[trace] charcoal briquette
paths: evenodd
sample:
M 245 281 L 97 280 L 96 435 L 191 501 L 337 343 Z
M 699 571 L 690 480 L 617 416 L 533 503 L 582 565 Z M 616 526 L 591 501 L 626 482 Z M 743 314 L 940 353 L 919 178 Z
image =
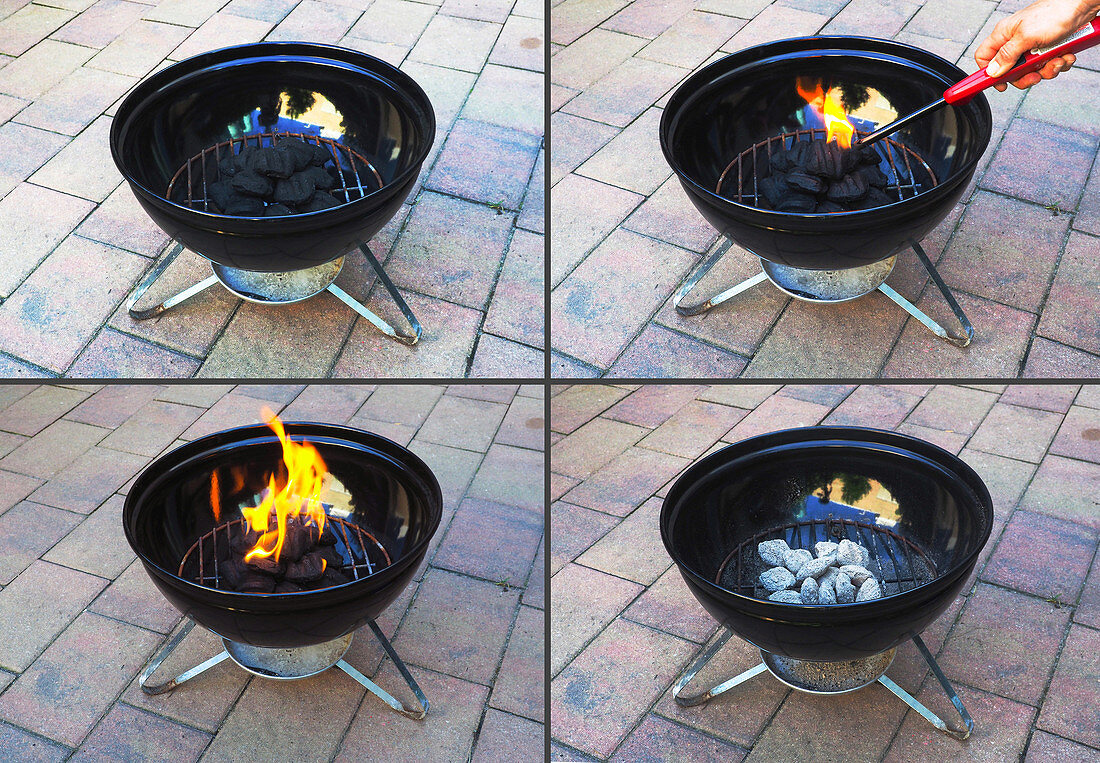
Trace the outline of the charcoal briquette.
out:
M 875 165 L 864 165 L 857 168 L 853 173 L 861 175 L 866 181 L 869 186 L 881 189 L 886 187 L 889 181 L 886 175 L 877 164 Z
M 819 202 L 815 210 L 816 213 L 832 213 L 848 211 L 845 207 L 833 201 L 825 200 L 826 201 Z
M 841 179 L 830 183 L 827 193 L 827 199 L 842 204 L 855 202 L 868 194 L 868 185 L 866 179 L 861 175 L 853 173 L 845 176 Z
M 320 546 L 331 546 L 337 544 L 337 536 L 332 532 L 331 525 L 327 524 L 326 525 L 317 542 Z
M 780 567 L 784 566 L 785 558 L 786 553 L 791 550 L 786 542 L 781 539 L 775 539 L 762 542 L 758 544 L 758 553 L 761 559 L 766 563 L 774 567 Z
M 779 203 L 775 205 L 778 211 L 804 213 L 813 212 L 817 204 L 816 198 L 812 195 L 801 193 L 796 193 L 792 191 L 785 196 Z
M 294 176 L 302 176 L 311 180 L 317 189 L 325 190 L 329 190 L 337 185 L 337 181 L 333 174 L 333 170 L 327 168 L 316 166 L 311 166 Z
M 318 144 L 308 144 L 312 152 L 312 156 L 311 163 L 316 166 L 321 166 L 329 162 L 334 160 L 333 150 L 326 146 Z
M 758 182 L 758 189 L 773 207 L 778 207 L 789 193 L 789 187 L 786 182 L 785 175 L 777 174 L 771 176 L 763 179 Z
M 274 190 L 274 200 L 279 203 L 296 206 L 311 200 L 315 190 L 314 181 L 304 172 L 299 172 L 286 179 L 277 180 Z
M 800 593 L 792 590 L 781 590 L 776 592 L 771 593 L 768 598 L 770 601 L 791 604 L 799 604 L 803 603 Z
M 264 216 L 266 217 L 281 216 L 294 214 L 294 211 L 285 205 L 277 203 L 267 204 L 264 210 Z
M 293 159 L 293 167 L 295 172 L 303 170 L 310 166 L 314 158 L 314 151 L 313 144 L 309 144 L 297 138 L 284 138 L 279 140 L 277 145 L 288 153 Z
M 793 167 L 787 150 L 784 146 L 780 145 L 772 149 L 769 158 L 769 168 L 772 174 L 781 174 L 787 172 Z
M 274 592 L 276 584 L 275 578 L 269 575 L 254 572 L 250 572 L 242 579 L 236 587 L 236 590 L 240 592 L 259 593 L 269 593 Z
M 273 556 L 256 556 L 244 563 L 252 570 L 262 572 L 271 575 L 282 575 L 285 570 L 285 564 L 275 560 Z
M 867 195 L 853 204 L 852 207 L 859 210 L 877 208 L 889 204 L 894 203 L 895 199 L 892 198 L 882 190 L 877 188 L 871 187 L 868 192 Z
M 236 156 L 230 152 L 227 152 L 218 163 L 219 177 L 224 180 L 230 178 L 236 174 L 240 169 L 237 165 Z
M 825 189 L 826 185 L 824 181 L 818 177 L 801 170 L 793 170 L 786 175 L 786 181 L 790 188 L 809 194 L 819 194 Z
M 222 180 L 208 184 L 207 191 L 208 200 L 213 201 L 220 210 L 225 210 L 237 195 L 232 189 L 228 181 Z
M 779 566 L 767 570 L 759 575 L 759 583 L 766 589 L 770 591 L 776 591 L 785 589 L 791 587 L 796 581 L 795 576 L 785 567 L 777 567 Z
M 256 197 L 242 196 L 238 195 L 233 197 L 223 209 L 224 213 L 229 215 L 247 217 L 256 217 L 265 215 L 265 208 L 262 200 Z
M 271 194 L 273 187 L 271 179 L 250 170 L 243 170 L 232 177 L 230 184 L 233 189 L 244 195 L 261 198 Z
M 254 172 L 260 175 L 271 178 L 289 178 L 294 171 L 295 167 L 295 160 L 291 153 L 283 148 L 267 146 L 253 152 L 249 158 L 249 168 Z
M 314 192 L 313 196 L 305 203 L 299 206 L 299 211 L 306 212 L 318 211 L 338 206 L 342 203 L 330 194 L 319 190 Z
M 280 582 L 275 586 L 274 593 L 290 593 L 299 592 L 303 590 L 302 586 L 286 580 Z
M 841 148 L 838 143 L 816 140 L 805 145 L 810 146 L 805 151 L 805 161 L 800 164 L 806 172 L 833 180 L 840 180 L 856 165 L 857 159 L 853 153 L 846 149 Z
M 320 581 L 323 587 L 338 585 L 350 582 L 351 578 L 339 571 L 330 567 L 326 569 Z
M 319 552 L 313 551 L 302 556 L 300 560 L 286 565 L 285 579 L 298 583 L 309 582 L 320 579 L 324 573 L 326 566 Z

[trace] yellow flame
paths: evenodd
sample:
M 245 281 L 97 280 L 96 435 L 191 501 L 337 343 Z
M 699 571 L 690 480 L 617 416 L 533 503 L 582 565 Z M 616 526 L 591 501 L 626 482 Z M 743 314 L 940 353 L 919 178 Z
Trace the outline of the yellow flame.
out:
M 826 140 L 831 141 L 835 139 L 839 146 L 846 149 L 850 148 L 856 130 L 849 120 L 841 102 L 837 87 L 825 92 L 820 81 L 812 85 L 809 80 L 801 77 L 796 80 L 796 88 L 800 96 L 806 100 L 821 119 L 826 129 Z

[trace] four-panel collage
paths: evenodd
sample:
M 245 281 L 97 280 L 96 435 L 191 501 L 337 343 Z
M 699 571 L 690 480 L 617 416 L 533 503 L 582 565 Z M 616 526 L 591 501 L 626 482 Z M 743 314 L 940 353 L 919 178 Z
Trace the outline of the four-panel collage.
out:
M 1099 0 L 0 0 L 0 759 L 15 761 L 519 762 L 1100 761 L 1100 50 Z

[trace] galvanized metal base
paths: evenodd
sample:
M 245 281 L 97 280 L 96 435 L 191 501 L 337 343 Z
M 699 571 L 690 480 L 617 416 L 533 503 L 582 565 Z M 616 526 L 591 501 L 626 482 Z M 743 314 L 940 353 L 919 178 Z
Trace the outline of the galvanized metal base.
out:
M 960 334 L 950 332 L 885 283 L 896 263 L 897 255 L 869 265 L 845 269 L 818 271 L 783 266 L 761 258 L 762 272 L 700 303 L 683 306 L 683 301 L 732 246 L 732 241 L 726 240 L 700 263 L 689 275 L 674 294 L 673 303 L 679 315 L 690 316 L 701 314 L 766 280 L 793 298 L 816 303 L 839 303 L 856 299 L 876 290 L 880 291 L 940 338 L 956 346 L 965 347 L 973 340 L 974 328 L 934 265 L 918 243 L 913 242 L 911 246 L 948 304 L 964 332 Z
M 912 639 L 963 720 L 964 729 L 952 728 L 884 674 L 895 658 L 896 648 L 858 660 L 838 662 L 814 662 L 792 659 L 761 651 L 761 663 L 740 674 L 701 693 L 685 696 L 684 689 L 734 634 L 729 629 L 722 629 L 697 651 L 696 657 L 680 677 L 673 688 L 673 697 L 678 704 L 685 707 L 701 705 L 767 670 L 781 682 L 798 691 L 816 694 L 841 694 L 855 691 L 878 681 L 939 730 L 957 739 L 964 740 L 970 736 L 975 724 L 958 695 L 919 636 Z
M 145 320 L 156 317 L 175 306 L 219 283 L 239 298 L 261 304 L 274 305 L 291 304 L 307 299 L 327 290 L 389 337 L 410 346 L 415 345 L 421 337 L 422 326 L 368 247 L 363 244 L 358 245 L 392 300 L 397 305 L 408 324 L 408 331 L 399 331 L 333 283 L 343 267 L 344 257 L 310 268 L 282 273 L 265 273 L 232 268 L 212 262 L 213 275 L 149 308 L 138 308 L 137 303 L 148 290 L 163 274 L 183 250 L 183 246 L 177 242 L 146 276 L 133 293 L 127 303 L 128 314 L 135 320 Z
M 406 682 L 418 701 L 419 707 L 410 709 L 343 659 L 352 642 L 354 633 L 320 644 L 295 648 L 263 648 L 240 643 L 223 638 L 223 651 L 166 682 L 159 684 L 148 684 L 153 674 L 195 626 L 195 621 L 188 620 L 178 633 L 164 644 L 147 662 L 139 677 L 139 684 L 145 694 L 154 695 L 168 693 L 228 658 L 245 670 L 260 677 L 281 680 L 297 680 L 318 674 L 332 667 L 342 670 L 397 712 L 415 720 L 423 720 L 429 708 L 428 700 L 405 665 L 374 621 L 368 623 L 373 633 Z

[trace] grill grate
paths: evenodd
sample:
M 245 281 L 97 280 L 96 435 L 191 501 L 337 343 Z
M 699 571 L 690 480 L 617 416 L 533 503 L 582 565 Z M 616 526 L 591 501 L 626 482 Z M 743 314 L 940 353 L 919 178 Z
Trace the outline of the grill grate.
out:
M 934 580 L 937 576 L 935 564 L 919 547 L 891 530 L 868 523 L 843 519 L 823 519 L 790 523 L 755 535 L 739 544 L 722 562 L 715 579 L 719 585 L 733 592 L 766 600 L 770 592 L 758 583 L 759 574 L 769 567 L 759 556 L 757 549 L 759 542 L 783 538 L 792 549 L 804 548 L 812 552 L 815 543 L 822 541 L 837 541 L 846 538 L 862 545 L 870 551 L 870 558 L 867 567 L 878 578 L 885 596 L 904 592 Z
M 198 584 L 223 590 L 233 590 L 221 587 L 219 548 L 229 550 L 234 532 L 239 537 L 245 535 L 245 519 L 239 518 L 217 526 L 200 537 L 185 553 L 179 565 L 178 575 Z M 335 517 L 328 517 L 325 523 L 335 529 L 338 540 L 337 550 L 345 561 L 338 569 L 356 581 L 392 564 L 392 560 L 388 552 L 375 536 L 357 525 Z
M 180 167 L 170 181 L 166 193 L 166 199 L 208 212 L 207 185 L 218 181 L 220 176 L 219 163 L 227 153 L 238 154 L 249 144 L 259 147 L 276 145 L 280 138 L 295 138 L 324 147 L 331 153 L 340 177 L 339 184 L 328 192 L 348 203 L 383 187 L 384 183 L 376 168 L 362 155 L 331 139 L 304 133 L 280 133 L 266 132 L 220 142 L 204 149 Z
M 735 192 L 729 189 L 725 198 L 752 206 L 758 206 L 758 180 L 764 177 L 758 170 L 758 155 L 763 163 L 759 169 L 768 168 L 772 151 L 782 145 L 789 149 L 796 141 L 810 141 L 827 138 L 827 130 L 820 128 L 814 128 L 785 133 L 759 142 L 742 152 L 723 169 L 715 191 L 720 196 L 731 172 L 736 174 L 737 187 Z M 910 198 L 939 184 L 934 173 L 917 152 L 887 137 L 872 145 L 883 161 L 880 165 L 890 182 L 885 190 L 895 196 L 898 201 Z M 923 177 L 918 177 L 914 172 L 915 166 Z

